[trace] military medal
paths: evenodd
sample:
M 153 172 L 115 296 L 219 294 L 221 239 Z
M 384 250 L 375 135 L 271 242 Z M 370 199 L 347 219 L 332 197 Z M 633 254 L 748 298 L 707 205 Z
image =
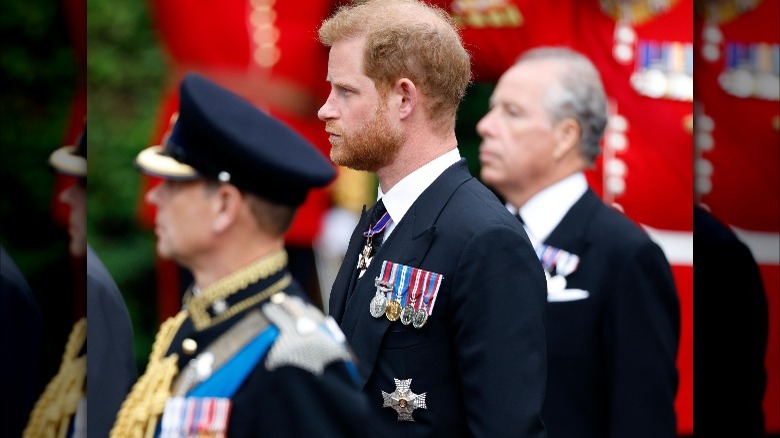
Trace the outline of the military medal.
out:
M 409 421 L 414 422 L 412 414 L 415 409 L 427 409 L 426 400 L 426 393 L 416 394 L 411 391 L 410 387 L 412 379 L 401 380 L 393 378 L 397 389 L 390 394 L 382 390 L 383 403 L 383 407 L 389 407 L 395 410 L 398 415 L 398 421 Z
M 387 295 L 393 291 L 393 283 L 396 271 L 398 265 L 384 260 L 381 271 L 381 277 L 375 277 L 376 294 L 372 299 L 370 305 L 370 314 L 375 318 L 379 318 L 385 314 L 388 302 Z
M 387 305 L 385 312 L 385 314 L 390 321 L 395 321 L 399 319 L 401 311 L 401 306 L 399 302 L 395 300 L 391 300 Z
M 371 238 L 368 238 L 363 248 L 363 249 L 359 255 L 358 260 L 357 269 L 359 269 L 358 278 L 362 278 L 370 263 L 371 259 L 371 249 L 372 245 Z
M 395 321 L 399 319 L 402 307 L 401 302 L 403 296 L 408 288 L 408 281 L 413 268 L 403 265 L 400 275 L 391 295 L 392 299 L 387 304 L 385 312 L 386 317 L 391 321 Z
M 391 321 L 400 321 L 405 325 L 411 325 L 418 329 L 424 326 L 432 311 L 443 277 L 439 274 L 421 269 L 388 261 L 383 261 L 381 273 L 375 280 L 376 292 L 370 303 L 370 314 L 375 318 L 380 318 L 383 314 Z
M 537 254 L 544 269 L 547 283 L 548 293 L 553 293 L 560 292 L 566 289 L 567 285 L 566 277 L 577 269 L 579 262 L 579 256 L 549 245 L 541 244 L 536 250 Z
M 415 303 L 419 285 L 420 283 L 420 278 L 423 271 L 416 269 L 413 269 L 414 285 L 409 302 L 402 309 L 400 317 L 402 324 L 408 325 L 412 322 L 415 312 Z M 426 273 L 426 277 L 430 274 Z
M 370 228 L 363 233 L 363 236 L 366 237 L 366 241 L 358 259 L 357 269 L 359 269 L 358 278 L 362 278 L 369 266 L 373 258 L 373 236 L 383 231 L 391 220 L 389 213 L 385 212 L 383 216 Z
M 432 312 L 436 297 L 438 293 L 443 277 L 441 274 L 434 273 L 430 273 L 429 279 L 424 284 L 420 299 L 420 304 L 418 310 L 415 312 L 412 323 L 415 328 L 420 329 L 426 324 L 429 316 Z

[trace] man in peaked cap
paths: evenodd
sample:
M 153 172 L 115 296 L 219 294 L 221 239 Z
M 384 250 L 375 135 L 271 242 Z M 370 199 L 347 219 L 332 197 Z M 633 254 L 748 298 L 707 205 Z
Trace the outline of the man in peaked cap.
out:
M 286 125 L 262 112 L 238 96 L 193 72 L 182 80 L 179 117 L 166 144 L 142 150 L 135 161 L 140 170 L 165 179 L 146 195 L 157 208 L 155 229 L 159 254 L 189 268 L 195 280 L 185 295 L 183 310 L 160 326 L 146 371 L 125 401 L 112 431 L 112 437 L 141 436 L 156 431 L 162 436 L 358 436 L 368 411 L 355 381 L 351 354 L 337 325 L 304 299 L 305 293 L 288 272 L 283 236 L 309 189 L 329 184 L 336 172 L 326 158 Z
M 50 433 L 63 433 L 70 428 L 73 436 L 107 436 L 121 403 L 138 376 L 133 351 L 133 331 L 131 319 L 122 295 L 106 267 L 87 242 L 86 226 L 87 178 L 87 132 L 85 126 L 76 145 L 63 146 L 52 153 L 48 161 L 55 172 L 75 178 L 75 182 L 59 194 L 59 199 L 69 207 L 68 228 L 70 236 L 69 252 L 77 268 L 86 270 L 86 288 L 87 318 L 78 319 L 71 331 L 57 375 L 51 380 L 36 404 L 24 433 L 25 437 L 45 436 Z M 59 412 L 61 417 L 51 416 L 49 412 Z M 89 355 L 87 355 L 87 342 L 89 342 Z

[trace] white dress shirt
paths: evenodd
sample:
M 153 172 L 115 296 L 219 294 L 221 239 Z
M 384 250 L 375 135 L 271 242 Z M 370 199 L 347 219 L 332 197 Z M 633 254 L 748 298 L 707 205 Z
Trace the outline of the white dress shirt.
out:
M 424 165 L 402 179 L 385 194 L 380 185 L 377 199 L 382 199 L 385 206 L 391 218 L 383 233 L 383 242 L 387 239 L 394 229 L 417 199 L 447 168 L 458 162 L 461 158 L 459 151 L 455 148 Z
M 577 172 L 545 188 L 533 196 L 519 209 L 520 215 L 525 223 L 525 228 L 529 238 L 535 249 L 547 239 L 551 233 L 558 225 L 565 215 L 587 190 L 588 186 L 586 178 L 582 172 Z M 507 208 L 513 215 L 519 210 L 514 206 L 507 204 Z

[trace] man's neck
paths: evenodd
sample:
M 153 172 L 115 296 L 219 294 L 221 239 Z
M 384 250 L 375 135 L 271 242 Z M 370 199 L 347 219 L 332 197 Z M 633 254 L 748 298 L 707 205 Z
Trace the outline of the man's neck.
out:
M 283 249 L 284 245 L 283 239 L 279 238 L 274 240 L 258 241 L 243 239 L 223 245 L 212 253 L 201 258 L 190 266 L 195 282 L 200 290 L 204 290 L 221 279 L 249 265 L 258 260 Z
M 404 144 L 395 158 L 389 165 L 377 170 L 376 174 L 382 191 L 386 193 L 401 180 L 416 170 L 458 146 L 454 131 L 444 136 L 436 136 L 432 134 L 424 135 L 417 135 L 413 140 L 408 141 Z

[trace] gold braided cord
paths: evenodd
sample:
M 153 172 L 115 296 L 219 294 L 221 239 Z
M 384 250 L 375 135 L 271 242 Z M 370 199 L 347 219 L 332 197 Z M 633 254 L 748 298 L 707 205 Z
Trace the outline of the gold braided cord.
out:
M 165 403 L 170 395 L 171 382 L 178 372 L 178 354 L 173 354 L 164 358 L 165 353 L 169 348 L 173 338 L 188 315 L 187 310 L 182 310 L 175 317 L 169 318 L 161 326 L 155 338 L 147 368 L 144 374 L 134 385 L 130 393 L 122 404 L 115 423 L 110 434 L 110 438 L 136 438 L 153 437 L 157 422 L 164 409 Z
M 764 0 L 735 0 L 715 2 L 711 1 L 706 2 L 701 0 L 696 0 L 694 3 L 694 9 L 699 15 L 704 17 L 708 21 L 715 23 L 721 24 L 729 22 L 745 13 L 750 12 L 761 4 Z
M 277 273 L 287 265 L 288 258 L 286 250 L 282 249 L 268 256 L 262 258 L 246 267 L 235 272 L 221 279 L 189 300 L 186 305 L 195 328 L 200 331 L 214 324 L 207 310 L 216 300 L 227 298 L 234 293 L 245 288 L 251 284 Z
M 47 385 L 34 407 L 22 436 L 26 438 L 44 438 L 65 437 L 71 420 L 76 412 L 79 401 L 83 394 L 87 370 L 86 356 L 77 357 L 86 340 L 87 328 L 86 318 L 82 318 L 73 325 L 58 372 Z
M 600 3 L 602 11 L 614 19 L 620 21 L 630 23 L 634 25 L 639 25 L 650 20 L 656 16 L 660 15 L 668 11 L 680 1 L 678 0 L 645 0 L 634 2 L 614 0 L 601 0 Z
M 216 324 L 226 320 L 233 316 L 246 310 L 259 303 L 290 285 L 292 281 L 292 277 L 288 274 L 260 293 L 252 296 L 231 306 L 228 310 L 212 319 L 212 324 Z

